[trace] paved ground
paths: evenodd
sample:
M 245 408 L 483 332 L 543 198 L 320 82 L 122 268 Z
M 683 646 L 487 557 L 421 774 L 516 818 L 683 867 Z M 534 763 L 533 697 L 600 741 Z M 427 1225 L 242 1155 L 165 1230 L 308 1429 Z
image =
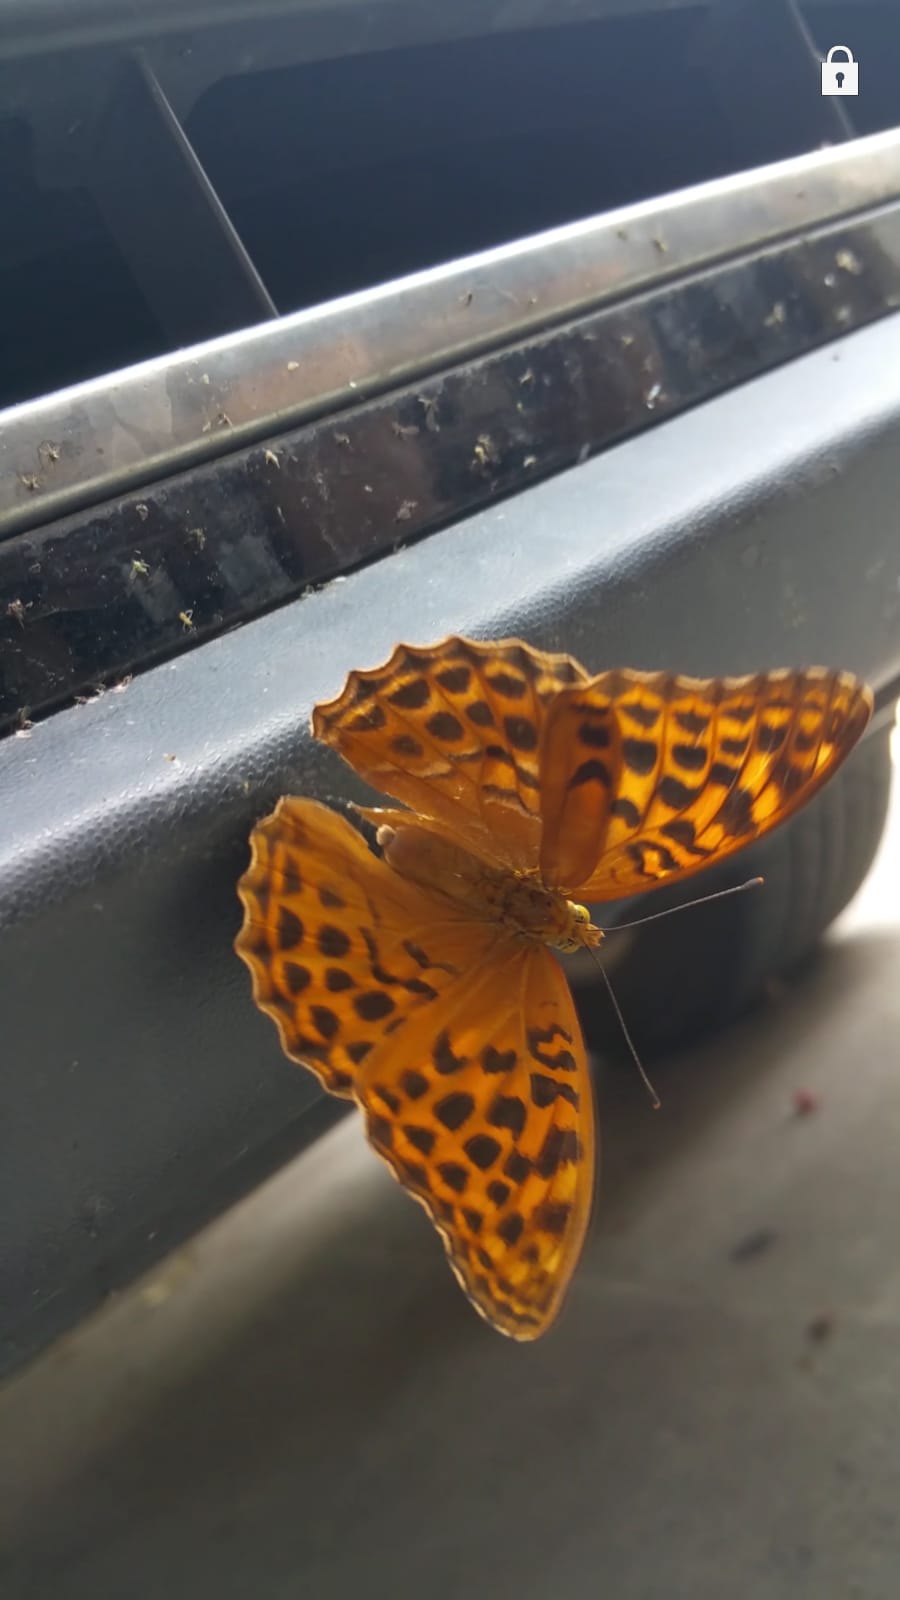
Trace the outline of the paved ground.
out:
M 538 1347 L 516 1347 L 487 1331 L 458 1295 L 424 1215 L 401 1194 L 348 1120 L 146 1282 L 12 1383 L 0 1397 L 0 1571 L 4 1600 L 295 1600 L 407 1600 L 594 1600 L 783 1600 L 895 1600 L 900 1584 L 900 1253 L 897 1248 L 900 1184 L 900 800 L 870 883 L 837 928 L 814 975 L 739 1028 L 656 1073 L 665 1108 L 654 1116 L 635 1078 L 600 1081 L 606 1159 L 601 1210 L 563 1324 Z M 820 1097 L 812 1115 L 793 1114 L 795 1090 Z

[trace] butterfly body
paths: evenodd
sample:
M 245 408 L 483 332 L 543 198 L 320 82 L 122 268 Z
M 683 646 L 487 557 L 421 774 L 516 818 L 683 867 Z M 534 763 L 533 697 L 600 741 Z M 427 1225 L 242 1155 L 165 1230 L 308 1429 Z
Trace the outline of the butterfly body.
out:
M 554 952 L 592 947 L 603 937 L 584 904 L 622 899 L 687 877 L 760 837 L 807 802 L 848 754 L 872 714 L 872 692 L 849 674 L 821 668 L 702 680 L 662 672 L 608 671 L 593 677 L 572 657 L 542 653 L 514 639 L 485 644 L 453 636 L 429 648 L 398 647 L 382 668 L 351 672 L 340 696 L 314 709 L 313 732 L 340 753 L 364 780 L 402 804 L 394 809 L 359 809 L 376 826 L 380 857 L 345 819 L 313 800 L 286 796 L 252 831 L 250 865 L 238 885 L 245 919 L 235 947 L 250 969 L 256 1003 L 276 1022 L 286 1055 L 314 1071 L 329 1092 L 357 1100 L 371 1144 L 406 1189 L 423 1204 L 444 1241 L 452 1269 L 475 1308 L 494 1328 L 517 1340 L 534 1340 L 554 1321 L 580 1253 L 593 1197 L 596 1136 L 587 1056 L 571 994 Z
M 538 874 L 515 871 L 491 863 L 429 828 L 426 819 L 394 814 L 394 825 L 381 823 L 376 838 L 388 864 L 399 874 L 465 907 L 516 935 L 567 953 L 599 944 L 604 935 L 592 925 L 587 908 L 572 901 L 557 890 L 543 884 Z M 371 822 L 378 819 L 379 811 L 369 810 L 364 813 Z

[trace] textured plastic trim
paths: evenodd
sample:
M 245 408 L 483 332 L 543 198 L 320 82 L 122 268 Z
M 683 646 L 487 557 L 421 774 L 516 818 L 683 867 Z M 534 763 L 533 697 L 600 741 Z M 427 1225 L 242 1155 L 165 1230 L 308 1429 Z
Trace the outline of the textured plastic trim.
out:
M 236 1197 L 288 1148 L 311 1096 L 311 1080 L 281 1059 L 272 1030 L 252 1008 L 244 973 L 230 946 L 240 918 L 233 885 L 245 862 L 248 827 L 285 790 L 344 795 L 359 791 L 329 752 L 312 746 L 305 728 L 311 703 L 338 692 L 348 667 L 378 664 L 399 638 L 427 642 L 455 628 L 490 638 L 514 631 L 547 648 L 566 648 L 595 668 L 617 663 L 703 673 L 824 660 L 861 672 L 882 686 L 900 671 L 900 593 L 897 588 L 896 506 L 900 495 L 900 318 L 894 316 L 609 450 L 606 454 L 146 674 L 121 693 L 59 714 L 0 747 L 0 1011 L 4 1019 L 0 1245 L 5 1364 L 12 1365 L 198 1221 Z

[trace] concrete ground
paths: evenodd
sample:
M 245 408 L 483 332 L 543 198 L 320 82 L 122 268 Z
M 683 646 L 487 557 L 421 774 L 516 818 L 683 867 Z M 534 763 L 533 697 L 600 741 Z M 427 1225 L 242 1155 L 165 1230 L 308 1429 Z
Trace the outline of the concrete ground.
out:
M 427 1221 L 366 1149 L 354 1118 L 345 1121 L 255 1195 L 14 1381 L 0 1395 L 0 1590 L 5 1600 L 295 1600 L 406 1600 L 582 1600 L 602 1594 L 617 1600 L 895 1599 L 900 1590 L 900 799 L 895 799 L 891 829 L 868 885 L 835 929 L 816 971 L 743 1024 L 656 1072 L 664 1110 L 653 1114 L 635 1075 L 600 1080 L 605 1155 L 602 1203 L 562 1324 L 538 1346 L 515 1346 L 489 1331 L 462 1300 Z M 796 1114 L 796 1091 L 817 1097 L 807 1115 Z

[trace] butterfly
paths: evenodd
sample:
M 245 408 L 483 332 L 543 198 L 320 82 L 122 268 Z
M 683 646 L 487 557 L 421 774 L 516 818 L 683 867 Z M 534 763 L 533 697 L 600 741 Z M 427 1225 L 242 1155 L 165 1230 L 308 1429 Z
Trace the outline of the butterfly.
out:
M 355 808 L 376 833 L 380 856 L 346 818 L 311 798 L 284 797 L 251 834 L 251 863 L 238 885 L 245 916 L 235 947 L 251 971 L 255 1001 L 276 1022 L 286 1055 L 314 1071 L 328 1092 L 356 1100 L 364 1115 L 369 1142 L 434 1221 L 462 1289 L 489 1325 L 516 1340 L 534 1340 L 554 1322 L 581 1251 L 594 1193 L 595 1123 L 586 1052 L 568 983 L 555 953 L 596 947 L 604 937 L 584 904 L 616 900 L 688 877 L 756 840 L 805 804 L 846 758 L 872 714 L 872 692 L 850 674 L 817 668 L 702 680 L 659 672 L 612 670 L 593 676 L 568 655 L 543 653 L 516 639 L 486 644 L 452 636 L 426 649 L 399 645 L 380 669 L 350 672 L 340 696 L 313 709 L 312 732 L 400 807 Z

